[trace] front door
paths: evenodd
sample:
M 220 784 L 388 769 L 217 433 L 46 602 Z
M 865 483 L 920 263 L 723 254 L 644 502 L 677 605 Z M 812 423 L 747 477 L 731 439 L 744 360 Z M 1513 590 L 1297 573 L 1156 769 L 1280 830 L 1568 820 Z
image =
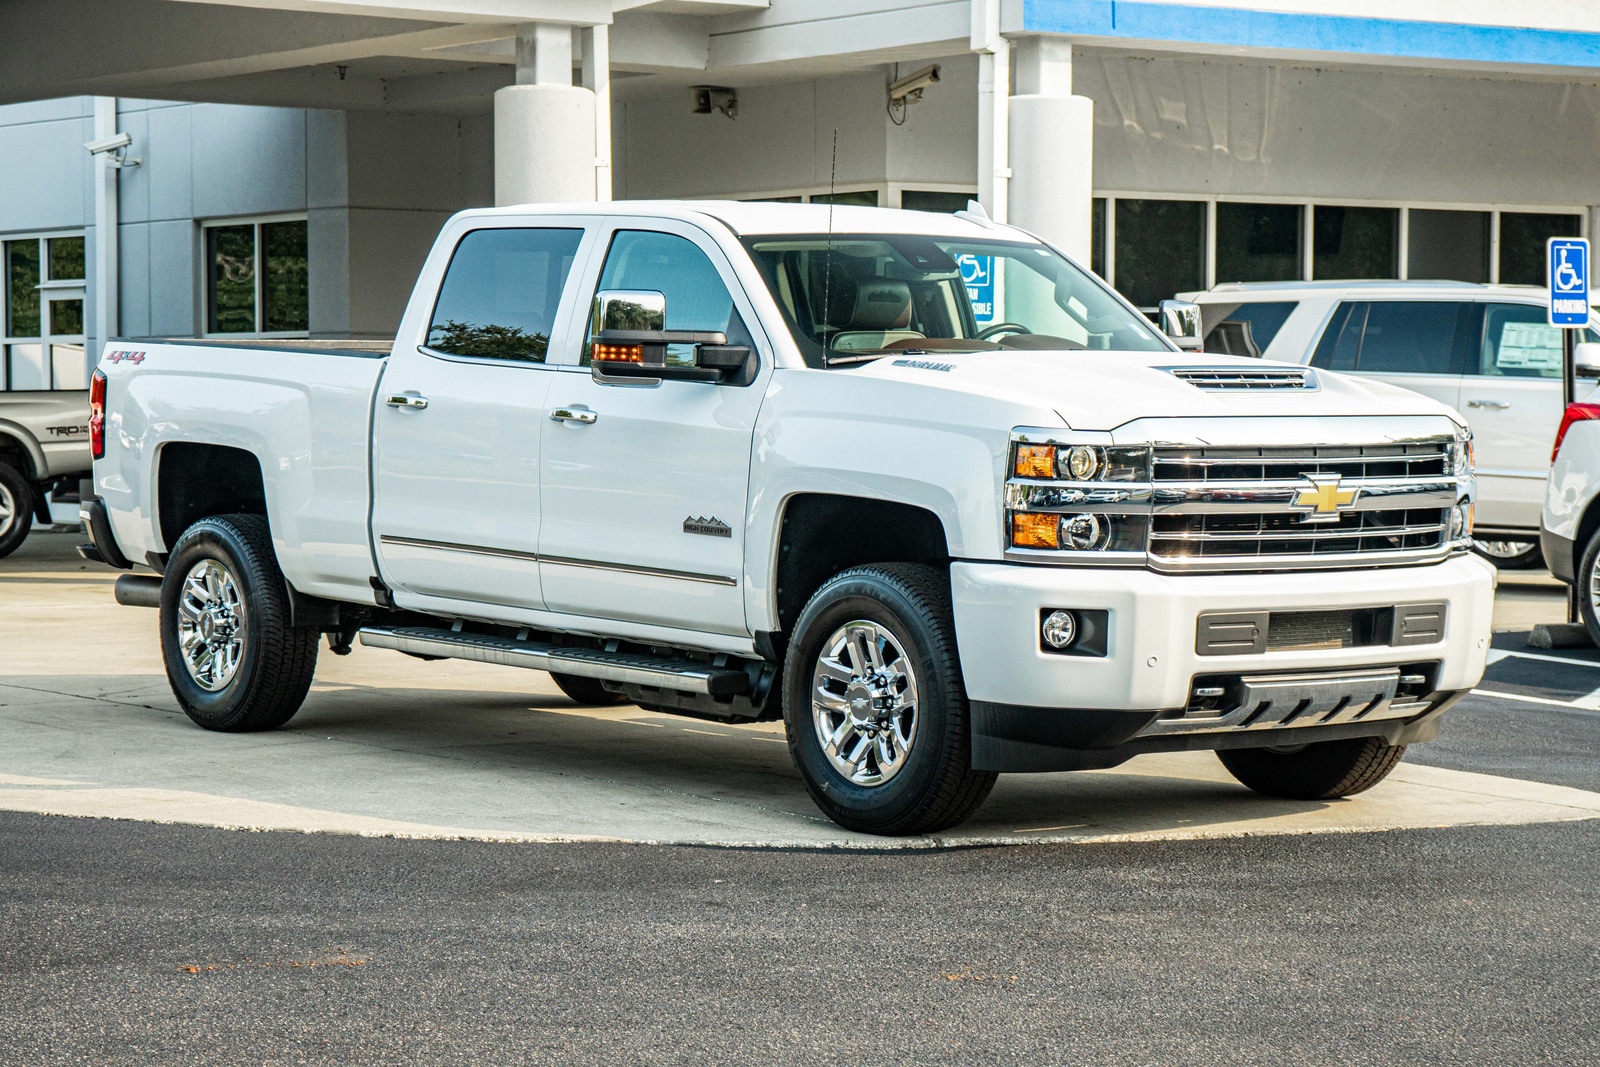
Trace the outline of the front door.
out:
M 589 374 L 561 374 L 548 397 L 541 452 L 542 531 L 539 544 L 545 601 L 551 611 L 733 635 L 748 634 L 743 601 L 744 520 L 753 430 L 768 376 L 763 372 L 750 387 L 678 381 L 597 380 Z M 666 296 L 665 329 L 726 332 L 730 344 L 753 344 L 746 322 L 756 320 L 720 249 L 696 227 L 663 221 L 613 231 L 596 289 L 652 290 Z
M 1482 336 L 1462 382 L 1460 411 L 1468 418 L 1474 433 L 1475 468 L 1479 483 L 1475 520 L 1479 526 L 1538 528 L 1552 445 L 1562 412 L 1563 339 L 1561 330 L 1548 324 L 1544 305 L 1501 303 L 1485 303 Z
M 572 317 L 561 313 L 564 289 L 583 236 L 583 228 L 496 227 L 470 231 L 457 243 L 422 347 L 395 352 L 382 377 L 375 416 L 373 537 L 381 574 L 401 606 L 448 611 L 442 600 L 536 610 L 543 607 L 536 553 L 540 519 L 539 475 L 542 422 L 552 379 L 575 376 L 544 365 L 548 355 L 569 341 L 552 328 Z

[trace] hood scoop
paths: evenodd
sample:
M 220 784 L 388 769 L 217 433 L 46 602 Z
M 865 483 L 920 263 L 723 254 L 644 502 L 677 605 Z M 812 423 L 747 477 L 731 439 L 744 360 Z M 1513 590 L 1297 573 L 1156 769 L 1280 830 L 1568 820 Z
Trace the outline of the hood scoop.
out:
M 1196 367 L 1168 367 L 1160 368 L 1198 388 L 1209 390 L 1277 390 L 1286 389 L 1315 390 L 1319 388 L 1316 372 L 1309 367 L 1248 367 L 1230 366 Z

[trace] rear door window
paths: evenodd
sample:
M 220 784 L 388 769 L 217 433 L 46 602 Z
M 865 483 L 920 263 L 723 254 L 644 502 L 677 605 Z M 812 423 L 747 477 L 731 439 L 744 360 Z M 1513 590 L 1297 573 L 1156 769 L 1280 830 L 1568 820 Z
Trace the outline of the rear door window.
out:
M 1478 337 L 1479 304 L 1455 301 L 1345 301 L 1335 310 L 1313 356 L 1313 365 L 1330 369 L 1372 373 L 1459 375 L 1465 372 L 1467 350 Z
M 457 245 L 444 278 L 425 342 L 431 350 L 452 355 L 545 363 L 552 329 L 562 293 L 584 230 L 580 229 L 525 228 L 495 228 L 470 231 Z
M 1202 317 L 1207 326 L 1204 347 L 1205 352 L 1261 358 L 1285 322 L 1298 305 L 1298 301 L 1264 301 L 1225 305 L 1202 306 Z
M 1563 370 L 1564 348 L 1561 328 L 1548 325 L 1546 309 L 1542 306 L 1497 303 L 1487 305 L 1479 361 L 1472 373 L 1491 376 L 1545 378 L 1560 378 Z

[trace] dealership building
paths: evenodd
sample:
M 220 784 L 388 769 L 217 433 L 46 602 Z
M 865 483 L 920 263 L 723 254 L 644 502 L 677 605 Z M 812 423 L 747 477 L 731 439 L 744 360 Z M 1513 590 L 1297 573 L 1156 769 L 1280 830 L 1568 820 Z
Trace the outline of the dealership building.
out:
M 0 390 L 80 389 L 103 337 L 374 337 L 395 329 L 416 271 L 443 221 L 458 209 L 489 204 L 677 197 L 822 201 L 947 212 L 977 198 L 990 215 L 1039 232 L 1104 275 L 1138 305 L 1229 281 L 1411 277 L 1542 284 L 1545 238 L 1590 232 L 1600 189 L 1600 7 L 1540 0 L 1498 5 L 1469 0 L 364 0 L 7 0 L 0 13 Z

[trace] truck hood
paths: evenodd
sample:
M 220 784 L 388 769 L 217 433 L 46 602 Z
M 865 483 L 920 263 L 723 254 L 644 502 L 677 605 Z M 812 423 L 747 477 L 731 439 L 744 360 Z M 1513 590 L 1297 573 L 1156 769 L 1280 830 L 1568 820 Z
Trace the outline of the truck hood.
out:
M 1066 350 L 1062 351 L 936 352 L 888 356 L 849 373 L 902 380 L 1034 408 L 1051 407 L 1071 429 L 1109 431 L 1135 419 L 1269 416 L 1446 415 L 1459 425 L 1466 425 L 1453 409 L 1411 391 L 1373 380 L 1305 367 L 1314 376 L 1315 388 L 1232 389 L 1202 388 L 1172 372 L 1192 368 L 1288 369 L 1291 365 L 1273 361 L 1199 353 Z

